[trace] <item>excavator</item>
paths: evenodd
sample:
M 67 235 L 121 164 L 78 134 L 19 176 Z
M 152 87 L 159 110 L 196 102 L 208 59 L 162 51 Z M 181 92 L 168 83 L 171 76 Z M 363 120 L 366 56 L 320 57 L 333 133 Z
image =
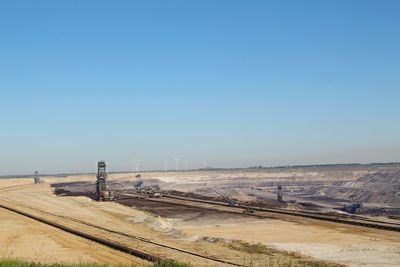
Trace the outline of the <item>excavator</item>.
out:
M 238 203 L 237 199 L 232 198 L 217 191 L 218 190 L 211 189 L 211 191 L 215 192 L 217 194 L 222 197 L 222 198 L 228 202 L 229 206 L 234 207 L 238 206 Z
M 363 206 L 363 204 L 361 202 L 357 201 L 356 197 L 358 197 L 354 194 L 353 194 L 348 197 L 351 199 L 352 204 L 350 205 L 344 205 L 342 210 L 348 213 L 355 214 L 359 212 Z
M 238 207 L 239 205 L 238 200 L 221 193 L 213 189 L 209 189 L 214 192 L 220 196 L 225 200 L 226 200 L 229 205 L 229 206 L 234 207 Z M 253 214 L 255 213 L 254 209 L 250 208 L 246 208 L 243 210 L 243 214 Z

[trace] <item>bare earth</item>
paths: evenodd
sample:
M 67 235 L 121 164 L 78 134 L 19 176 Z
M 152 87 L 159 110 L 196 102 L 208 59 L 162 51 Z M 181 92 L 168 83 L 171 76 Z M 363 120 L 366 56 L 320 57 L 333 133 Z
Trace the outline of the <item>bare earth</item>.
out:
M 45 183 L 38 185 L 32 185 L 32 179 L 0 179 L 0 202 L 5 199 L 35 207 L 50 212 L 83 220 L 128 233 L 136 234 L 171 245 L 215 255 L 221 255 L 233 260 L 245 256 L 237 252 L 236 254 L 214 241 L 218 238 L 225 240 L 240 240 L 259 243 L 285 250 L 300 252 L 301 254 L 324 260 L 328 260 L 351 266 L 400 266 L 400 233 L 351 226 L 298 218 L 290 219 L 264 219 L 242 216 L 229 216 L 212 213 L 189 217 L 159 217 L 150 212 L 128 207 L 115 203 L 97 203 L 85 197 L 58 197 L 53 194 L 50 184 L 55 182 L 94 181 L 95 175 L 80 175 L 65 177 L 44 177 Z M 0 257 L 7 258 L 14 257 L 43 262 L 97 262 L 119 264 L 135 263 L 144 264 L 141 260 L 74 236 L 0 209 Z M 205 172 L 185 174 L 167 173 L 143 173 L 143 180 L 158 179 L 171 185 L 176 184 L 183 180 L 187 181 L 210 180 L 209 184 L 218 179 L 227 179 L 238 174 L 229 173 Z M 134 180 L 134 174 L 110 174 L 110 180 Z M 252 174 L 241 173 L 240 175 L 257 179 L 262 176 L 275 177 L 274 174 Z M 188 183 L 179 189 L 189 191 L 194 188 Z
M 40 223 L 28 218 L 0 209 L 0 257 L 19 259 L 47 263 L 61 262 L 68 263 L 89 263 L 126 264 L 135 263 L 143 265 L 145 262 L 141 260 L 86 240 L 66 233 L 62 231 Z

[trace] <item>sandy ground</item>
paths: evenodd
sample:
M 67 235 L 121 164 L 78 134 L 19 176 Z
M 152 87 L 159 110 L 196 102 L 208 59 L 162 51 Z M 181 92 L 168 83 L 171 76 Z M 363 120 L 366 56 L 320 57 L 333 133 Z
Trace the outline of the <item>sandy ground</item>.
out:
M 141 211 L 114 203 L 96 203 L 85 197 L 56 197 L 52 193 L 49 183 L 55 182 L 95 180 L 94 175 L 82 175 L 78 176 L 59 178 L 45 177 L 46 183 L 32 188 L 32 179 L 0 179 L 0 197 L 5 196 L 16 201 L 23 202 L 53 212 L 91 221 L 96 221 L 101 225 L 124 231 L 128 233 L 137 234 L 174 245 L 178 245 L 207 253 L 215 253 L 229 257 L 233 257 L 241 255 L 230 255 L 231 251 L 226 250 L 215 244 L 201 241 L 206 237 L 240 240 L 251 242 L 257 242 L 267 245 L 272 245 L 278 248 L 298 252 L 320 259 L 331 260 L 351 266 L 400 266 L 400 233 L 328 223 L 299 219 L 290 220 L 261 219 L 239 216 L 220 217 L 218 213 L 194 217 L 189 220 L 185 218 L 162 218 L 154 216 L 150 213 Z M 212 182 L 216 179 L 228 179 L 236 174 L 208 173 L 198 173 L 182 174 L 178 176 L 174 173 L 147 173 L 143 175 L 143 179 L 157 178 L 169 183 L 176 183 L 181 179 L 195 183 L 208 180 Z M 109 180 L 120 179 L 134 179 L 134 174 L 111 174 Z M 274 178 L 274 174 L 258 174 L 250 173 L 252 178 L 270 176 Z M 0 257 L 6 255 L 4 251 L 0 249 Z M 18 244 L 13 244 L 14 250 L 18 250 Z M 20 185 L 18 189 L 11 187 L 17 184 Z M 293 174 L 279 174 L 289 176 Z M 25 188 L 22 184 L 28 184 Z M 0 239 L 1 243 L 6 242 Z
M 334 228 L 323 225 L 311 225 L 304 223 L 296 223 L 284 221 L 272 220 L 246 219 L 228 218 L 223 221 L 218 220 L 218 218 L 208 218 L 195 221 L 181 221 L 177 220 L 174 224 L 175 228 L 191 235 L 198 235 L 209 236 L 227 239 L 235 239 L 271 245 L 284 250 L 299 252 L 316 258 L 340 262 L 350 266 L 400 266 L 400 234 L 376 230 L 362 230 L 358 227 L 339 226 Z
M 210 242 L 201 240 L 194 240 L 189 237 L 176 232 L 172 227 L 169 221 L 119 204 L 110 202 L 106 203 L 101 203 L 95 202 L 85 197 L 58 197 L 54 195 L 49 183 L 44 183 L 37 185 L 30 184 L 22 185 L 17 188 L 12 186 L 12 180 L 0 181 L 0 202 L 4 199 L 38 208 L 44 211 L 85 221 L 91 223 L 116 231 L 145 238 L 181 249 L 240 263 L 249 258 L 249 255 L 243 252 L 235 251 L 219 243 Z M 182 262 L 189 262 L 196 266 L 225 266 L 222 264 L 210 261 L 161 248 L 159 247 L 155 250 L 154 246 L 150 246 L 137 243 L 128 238 L 122 238 L 113 234 L 86 228 L 82 228 L 73 223 L 71 224 L 60 219 L 55 221 L 70 227 L 78 227 L 78 230 L 83 230 L 110 240 L 124 244 L 148 253 L 154 253 L 158 256 L 165 258 L 173 259 Z M 255 255 L 250 257 L 250 259 L 257 261 L 264 261 L 266 256 Z M 10 244 L 13 250 L 23 251 L 26 247 L 22 247 L 17 244 Z M 13 231 L 13 226 L 9 224 L 9 231 Z
M 118 265 L 119 264 L 138 264 L 142 265 L 146 263 L 141 260 L 86 240 L 75 236 L 25 217 L 0 208 L 0 245 L 0 257 L 26 260 L 47 263 L 61 262 L 68 263 L 105 263 Z

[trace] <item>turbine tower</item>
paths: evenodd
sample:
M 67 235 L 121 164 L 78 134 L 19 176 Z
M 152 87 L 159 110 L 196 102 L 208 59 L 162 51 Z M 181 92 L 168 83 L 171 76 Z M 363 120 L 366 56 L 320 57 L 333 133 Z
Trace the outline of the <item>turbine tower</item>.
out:
M 165 160 L 163 161 L 164 165 L 164 171 L 167 172 L 168 168 L 168 160 Z
M 136 173 L 140 172 L 139 171 L 139 166 L 140 160 L 134 160 L 134 168 Z
M 179 159 L 175 158 L 176 171 L 178 172 L 179 170 Z

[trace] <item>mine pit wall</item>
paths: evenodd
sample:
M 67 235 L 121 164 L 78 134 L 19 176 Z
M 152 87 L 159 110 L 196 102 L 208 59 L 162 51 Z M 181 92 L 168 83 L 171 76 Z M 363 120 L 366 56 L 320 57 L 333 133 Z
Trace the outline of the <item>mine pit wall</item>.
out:
M 379 172 L 371 173 L 361 177 L 355 181 L 339 182 L 332 183 L 332 185 L 323 188 L 311 187 L 307 193 L 313 195 L 318 195 L 335 198 L 343 199 L 344 201 L 348 200 L 351 195 L 356 195 L 358 201 L 365 203 L 384 204 L 392 205 L 396 207 L 400 208 L 400 171 L 387 171 L 383 172 Z
M 292 199 L 300 202 L 305 202 L 304 209 L 317 210 L 318 206 L 309 207 L 308 202 L 332 208 L 340 209 L 345 204 L 350 204 L 350 195 L 357 195 L 357 200 L 365 204 L 363 214 L 377 215 L 387 212 L 383 209 L 390 208 L 388 215 L 400 215 L 400 171 L 392 171 L 359 172 L 355 174 L 351 172 L 341 172 L 314 174 L 307 173 L 303 178 L 298 174 L 285 177 L 280 177 L 276 180 L 272 177 L 261 177 L 255 178 L 237 177 L 230 179 L 226 177 L 222 179 L 214 179 L 211 185 L 203 181 L 211 179 L 205 177 L 193 180 L 174 182 L 163 182 L 162 179 L 150 178 L 144 179 L 145 185 L 159 185 L 164 189 L 174 189 L 176 193 L 180 192 L 185 195 L 200 198 L 219 199 L 206 185 L 211 186 L 244 202 L 264 202 L 268 206 L 283 207 L 275 202 L 277 184 L 284 184 L 284 199 L 287 201 Z M 74 182 L 55 185 L 55 194 L 76 196 L 83 195 L 94 199 L 95 182 Z M 134 190 L 134 178 L 130 180 L 111 180 L 109 184 L 110 190 L 116 192 Z M 342 174 L 346 177 L 338 177 Z

